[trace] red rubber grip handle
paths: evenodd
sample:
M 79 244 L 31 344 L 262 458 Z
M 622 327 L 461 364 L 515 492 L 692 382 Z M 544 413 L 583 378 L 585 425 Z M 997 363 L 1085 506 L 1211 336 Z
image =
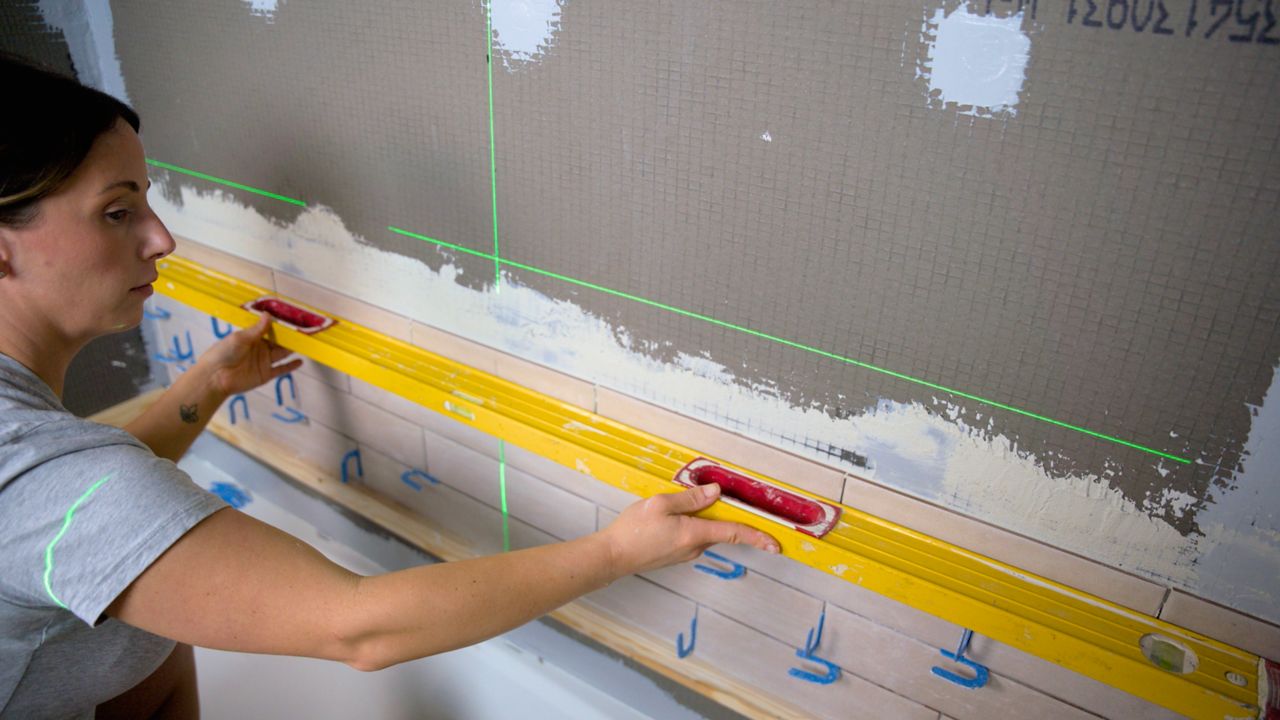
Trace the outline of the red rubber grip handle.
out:
M 799 525 L 812 525 L 823 520 L 825 516 L 822 508 L 817 502 L 716 465 L 705 465 L 689 471 L 689 478 L 698 485 L 718 484 L 725 495 Z
M 325 324 L 326 318 L 317 314 L 274 298 L 267 298 L 255 302 L 250 306 L 252 310 L 267 313 L 273 317 L 303 329 L 311 329 L 320 327 Z

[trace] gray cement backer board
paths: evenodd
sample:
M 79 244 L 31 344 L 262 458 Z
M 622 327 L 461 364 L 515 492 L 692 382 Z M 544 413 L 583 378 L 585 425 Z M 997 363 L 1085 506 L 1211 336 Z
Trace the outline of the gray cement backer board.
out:
M 1254 407 L 1260 405 L 1280 356 L 1280 247 L 1273 221 L 1280 202 L 1280 33 L 1271 2 L 1208 3 L 1179 0 L 933 2 L 660 3 L 568 2 L 557 5 L 552 37 L 529 53 L 498 49 L 492 74 L 494 153 L 501 256 L 709 316 L 1195 460 L 1189 465 L 1156 461 L 1148 454 L 742 333 L 509 267 L 508 277 L 605 317 L 638 349 L 659 357 L 704 356 L 733 370 L 739 381 L 838 417 L 857 416 L 887 402 L 918 403 L 989 434 L 1011 438 L 1053 475 L 1096 475 L 1147 514 L 1193 536 L 1201 513 L 1236 481 Z M 140 109 L 150 156 L 329 207 L 362 240 L 437 268 L 447 258 L 429 244 L 387 232 L 389 224 L 488 254 L 494 248 L 482 4 L 282 2 L 264 15 L 240 1 L 154 3 L 113 1 L 116 43 L 130 100 Z M 1011 104 L 985 109 L 950 100 L 940 87 L 936 18 L 1007 19 L 1020 9 L 1014 28 L 1029 41 L 1024 78 Z M 454 253 L 463 285 L 492 285 L 493 262 Z M 227 190 L 237 200 L 287 225 L 300 210 L 263 197 Z M 878 460 L 863 448 L 831 446 L 820 450 L 852 470 Z M 171 193 L 203 182 L 157 171 Z M 753 417 L 717 417 L 730 428 L 751 428 Z

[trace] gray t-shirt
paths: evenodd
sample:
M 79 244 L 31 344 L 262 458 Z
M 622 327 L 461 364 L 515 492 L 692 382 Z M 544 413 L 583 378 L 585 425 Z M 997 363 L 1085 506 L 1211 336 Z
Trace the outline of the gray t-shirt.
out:
M 193 526 L 227 504 L 196 486 L 173 462 L 159 458 L 127 432 L 74 417 L 34 373 L 0 353 L 0 718 L 92 718 L 95 706 L 122 693 L 150 675 L 168 655 L 175 643 L 104 616 L 105 609 L 160 555 Z

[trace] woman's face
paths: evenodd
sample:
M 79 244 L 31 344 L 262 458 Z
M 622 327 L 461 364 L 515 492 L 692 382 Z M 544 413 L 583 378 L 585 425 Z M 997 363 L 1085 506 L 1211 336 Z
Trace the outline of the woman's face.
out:
M 0 295 L 7 300 L 5 312 L 27 324 L 29 333 L 50 333 L 75 343 L 138 325 L 144 301 L 153 293 L 151 285 L 157 278 L 156 261 L 173 251 L 174 241 L 145 199 L 149 184 L 143 148 L 135 131 L 121 119 L 114 127 L 97 139 L 83 163 L 58 191 L 39 202 L 35 219 L 21 228 L 0 228 L 0 251 L 4 252 L 10 274 L 0 281 Z

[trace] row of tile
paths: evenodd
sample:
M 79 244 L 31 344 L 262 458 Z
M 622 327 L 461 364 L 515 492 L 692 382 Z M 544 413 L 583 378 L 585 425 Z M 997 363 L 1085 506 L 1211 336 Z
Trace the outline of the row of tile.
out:
M 808 596 L 752 567 L 742 578 L 726 581 L 701 572 L 686 564 L 623 580 L 587 598 L 587 602 L 616 615 L 619 622 L 668 640 L 692 631 L 688 624 L 697 608 L 696 658 L 770 693 L 804 707 L 816 717 L 883 717 L 936 718 L 939 709 L 957 718 L 1009 716 L 1008 708 L 1029 707 L 1046 718 L 1077 718 L 1089 715 L 999 675 L 979 694 L 947 685 L 927 671 L 938 659 L 936 649 L 850 611 Z M 482 553 L 498 552 L 503 546 L 502 516 L 497 507 L 498 461 L 438 436 L 429 441 L 428 476 L 414 476 L 411 484 L 401 478 L 414 468 L 354 438 L 347 438 L 312 417 L 299 424 L 263 419 L 280 408 L 272 391 L 261 389 L 248 394 L 249 420 L 241 413 L 236 423 L 247 423 L 290 453 L 338 477 L 343 454 L 358 448 L 362 459 L 359 473 L 352 466 L 349 480 L 366 484 Z M 511 548 L 517 549 L 582 535 L 595 530 L 597 505 L 511 466 L 506 472 Z M 789 675 L 789 667 L 808 667 L 794 656 L 796 648 L 824 610 L 827 616 L 823 654 L 847 672 L 832 686 L 812 685 Z M 571 471 L 559 480 L 572 486 L 600 484 Z M 616 513 L 600 506 L 600 522 L 609 522 Z M 1154 717 L 1158 714 L 1107 714 L 1113 717 Z M 758 553 L 760 557 L 795 565 L 775 556 Z M 859 648 L 877 660 L 868 663 Z M 219 421 L 229 422 L 229 412 L 223 412 Z M 923 702 L 910 694 L 924 693 Z
M 1022 680 L 1061 685 L 1064 677 L 1077 678 L 1100 715 L 1116 717 L 1165 717 L 1128 696 L 1047 663 L 1020 679 L 991 664 L 996 678 L 978 695 L 946 685 L 927 671 L 938 658 L 935 646 L 953 643 L 959 629 L 933 633 L 940 641 L 930 644 L 920 639 L 942 621 L 779 557 L 740 548 L 723 547 L 716 550 L 750 568 L 742 577 L 725 581 L 686 564 L 627 579 L 589 599 L 605 608 L 630 607 L 641 597 L 645 611 L 620 615 L 619 621 L 672 640 L 698 605 L 702 653 L 724 671 L 811 709 L 816 716 L 847 717 L 853 700 L 867 716 L 935 717 L 937 707 L 958 718 L 986 716 L 1013 706 L 1032 707 L 1047 717 L 1082 717 L 1079 710 L 1028 688 Z M 348 466 L 351 482 L 363 482 L 485 554 L 502 549 L 502 521 L 497 494 L 498 461 L 458 442 L 427 432 L 425 461 L 410 464 L 374 446 L 402 434 L 403 428 L 385 431 L 403 419 L 379 417 L 340 432 L 326 425 L 316 411 L 370 413 L 378 409 L 347 406 L 360 401 L 327 384 L 298 377 L 296 393 L 264 387 L 247 394 L 248 414 L 238 405 L 236 423 L 248 423 L 287 452 L 339 477 L 344 455 L 358 448 L 361 467 Z M 512 548 L 520 548 L 589 533 L 597 527 L 597 508 L 604 523 L 635 498 L 514 447 L 506 473 Z M 827 611 L 829 659 L 852 673 L 835 688 L 811 687 L 785 673 L 798 662 L 793 654 L 819 616 Z M 283 405 L 308 408 L 306 421 L 288 424 L 275 418 Z M 860 666 L 856 652 L 845 658 L 843 649 L 875 647 L 874 657 L 892 660 Z M 823 602 L 805 591 L 834 599 L 846 599 L 863 614 Z M 929 695 L 922 704 L 901 697 L 919 692 Z M 890 628 L 878 616 L 878 610 L 889 610 Z M 221 414 L 222 422 L 230 422 L 230 408 Z M 403 475 L 416 469 L 424 471 L 405 480 Z
M 430 327 L 391 312 L 180 237 L 178 252 L 196 262 L 351 320 L 449 358 L 495 374 L 648 432 L 680 439 L 682 443 L 755 470 L 886 519 L 1116 602 L 1268 657 L 1280 657 L 1280 627 L 1129 574 L 972 519 L 884 487 L 701 422 L 523 360 Z M 338 389 L 349 389 L 357 398 L 491 457 L 497 457 L 497 441 L 375 387 L 321 367 L 308 365 L 300 372 Z M 560 466 L 544 462 L 538 470 Z

